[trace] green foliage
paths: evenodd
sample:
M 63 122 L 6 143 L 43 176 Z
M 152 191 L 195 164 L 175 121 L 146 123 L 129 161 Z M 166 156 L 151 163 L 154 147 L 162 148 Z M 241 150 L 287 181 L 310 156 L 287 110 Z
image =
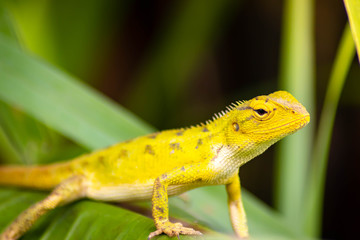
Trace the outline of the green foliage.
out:
M 24 240 L 37 239 L 41 236 L 41 239 L 57 240 L 66 239 L 102 239 L 106 240 L 119 239 L 146 239 L 150 231 L 153 231 L 153 221 L 148 218 L 130 211 L 108 204 L 94 202 L 85 200 L 74 204 L 70 204 L 69 206 L 56 209 L 36 223 L 34 227 L 23 238 Z M 14 213 L 18 214 L 34 203 L 42 199 L 47 194 L 30 191 L 7 189 L 0 189 L 1 214 L 0 223 L 1 228 L 13 219 Z
M 307 159 L 310 159 L 314 127 L 316 121 L 314 96 L 315 92 L 313 34 L 313 0 L 286 0 L 285 5 L 282 38 L 280 81 L 280 88 L 291 92 L 307 109 L 311 117 L 311 121 L 309 125 L 297 133 L 286 138 L 280 142 L 277 154 L 276 193 L 276 199 L 277 207 L 284 216 L 293 226 L 292 227 L 301 233 L 301 224 L 299 224 L 299 218 L 303 211 L 303 197 L 307 176 L 308 163 Z
M 357 49 L 359 61 L 360 61 L 360 14 L 359 16 L 360 8 L 360 2 L 356 0 L 344 0 L 344 1 L 349 19 L 351 29 L 353 38 Z
M 53 64 L 65 67 L 78 76 L 89 78 L 92 73 L 84 71 L 95 63 L 96 46 L 107 44 L 96 37 L 100 34 L 106 34 L 105 39 L 110 40 L 110 33 L 101 28 L 108 23 L 101 19 L 110 9 L 109 1 L 78 1 L 87 8 L 78 16 L 76 11 L 69 15 L 64 13 L 72 0 L 61 5 L 48 0 L 46 4 L 39 0 L 34 2 L 1 1 L 0 14 L 0 157 L 10 163 L 34 164 L 75 155 L 87 149 L 93 150 L 156 130 L 125 109 L 79 80 L 56 67 L 31 55 L 29 51 L 35 52 Z M 283 143 L 278 153 L 279 158 L 277 165 L 276 199 L 280 214 L 243 190 L 245 206 L 253 239 L 300 239 L 306 237 L 318 237 L 321 227 L 321 216 L 323 189 L 332 128 L 338 102 L 354 53 L 354 48 L 349 29 L 345 30 L 335 60 L 320 120 L 320 128 L 315 132 L 314 86 L 313 11 L 313 1 L 287 0 L 285 7 L 282 49 L 280 87 L 290 91 L 311 111 L 312 124 Z M 157 112 L 170 110 L 163 103 L 176 104 L 192 72 L 208 47 L 213 44 L 221 28 L 221 19 L 232 5 L 229 1 L 187 1 L 178 5 L 179 10 L 165 27 L 159 46 L 155 43 L 137 78 L 138 84 L 132 97 L 135 108 L 137 104 L 134 98 L 148 103 L 147 110 Z M 40 220 L 24 239 L 80 239 L 145 239 L 149 232 L 154 230 L 153 220 L 145 216 L 113 205 L 83 200 L 55 210 Z M 205 230 L 207 239 L 225 239 L 232 233 L 226 203 L 226 194 L 222 186 L 197 189 L 189 192 L 190 203 L 174 197 L 170 201 L 171 216 Z M 44 197 L 46 193 L 0 188 L 0 231 L 25 208 Z M 347 0 L 346 5 L 350 20 L 352 33 L 359 50 L 359 37 L 360 21 L 357 14 L 359 7 L 358 1 Z M 135 206 L 149 215 L 149 203 L 142 203 Z M 59 36 L 74 34 L 73 41 L 59 42 Z M 122 15 L 130 2 L 121 1 Z M 143 94 L 151 90 L 156 96 L 150 99 Z M 81 49 L 79 56 L 72 56 L 73 49 Z M 83 39 L 88 39 L 87 44 L 83 44 Z M 316 145 L 312 150 L 313 138 Z M 198 22 L 192 22 L 196 15 Z M 166 235 L 158 239 L 167 239 Z
M 314 73 L 313 28 L 313 16 L 312 12 L 313 0 L 288 0 L 286 4 L 285 19 L 283 29 L 283 40 L 281 66 L 282 74 L 280 83 L 281 87 L 293 93 L 305 106 L 309 106 L 309 110 L 311 117 L 311 124 L 303 131 L 298 134 L 286 138 L 280 145 L 278 156 L 277 193 L 276 197 L 278 208 L 291 223 L 294 230 L 305 234 L 311 237 L 319 237 L 321 232 L 321 221 L 323 200 L 327 163 L 330 146 L 333 125 L 340 96 L 354 56 L 354 44 L 351 38 L 350 30 L 346 28 L 341 39 L 327 90 L 318 130 L 314 135 L 314 124 L 316 120 L 314 105 L 314 88 L 315 84 Z M 356 7 L 354 1 L 350 9 L 355 12 Z M 354 26 L 354 33 L 359 27 L 359 21 Z M 350 20 L 356 22 L 350 18 L 356 13 L 349 12 Z M 314 136 L 316 145 L 312 148 Z M 355 41 L 358 34 L 353 34 Z
M 307 186 L 309 186 L 303 198 L 305 211 L 304 212 L 302 223 L 307 233 L 311 236 L 319 236 L 321 227 L 322 205 L 324 192 L 327 163 L 330 147 L 330 142 L 338 104 L 341 93 L 355 53 L 355 48 L 349 27 L 346 25 L 338 50 L 330 78 L 320 119 L 319 126 L 315 140 L 311 164 L 309 168 L 311 170 L 307 182 Z
M 148 133 L 153 130 L 140 120 L 121 107 L 112 102 L 66 74 L 56 69 L 31 58 L 20 50 L 7 39 L 0 36 L 0 43 L 2 63 L 0 69 L 3 74 L 0 82 L 1 94 L 1 98 L 9 104 L 21 106 L 23 110 L 27 112 L 34 117 L 42 121 L 47 125 L 87 147 L 94 149 L 107 146 L 115 142 L 128 139 L 143 134 Z M 75 118 L 70 112 L 78 112 Z M 121 125 L 126 123 L 126 128 Z M 109 119 L 115 119 L 112 121 L 106 121 Z M 77 134 L 73 132 L 81 132 L 81 134 Z M 92 129 L 91 134 L 88 129 Z M 63 118 L 67 118 L 66 122 Z

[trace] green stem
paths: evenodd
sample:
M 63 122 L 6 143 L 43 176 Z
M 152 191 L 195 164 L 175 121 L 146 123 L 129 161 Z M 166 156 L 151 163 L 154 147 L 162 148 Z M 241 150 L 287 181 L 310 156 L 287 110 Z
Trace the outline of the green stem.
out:
M 288 91 L 296 97 L 308 110 L 311 116 L 311 124 L 297 133 L 281 141 L 277 152 L 276 181 L 276 187 L 275 200 L 277 207 L 294 230 L 301 231 L 300 218 L 303 193 L 307 175 L 308 161 L 310 158 L 313 135 L 314 109 L 314 72 L 313 21 L 313 0 L 286 0 L 285 5 L 284 20 L 281 55 L 280 84 L 280 88 Z
M 351 33 L 349 26 L 346 26 L 337 53 L 326 94 L 324 104 L 319 123 L 319 127 L 315 141 L 310 176 L 307 186 L 309 186 L 306 191 L 305 200 L 303 211 L 305 215 L 303 221 L 304 228 L 307 234 L 313 237 L 319 236 L 321 229 L 322 205 L 324 194 L 325 177 L 333 127 L 337 108 L 340 96 L 355 53 L 355 48 Z

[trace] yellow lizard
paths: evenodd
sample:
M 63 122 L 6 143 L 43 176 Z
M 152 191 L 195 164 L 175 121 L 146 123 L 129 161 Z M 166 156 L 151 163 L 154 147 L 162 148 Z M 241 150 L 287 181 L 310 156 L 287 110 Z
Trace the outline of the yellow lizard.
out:
M 181 223 L 169 222 L 168 196 L 176 195 L 191 189 L 207 185 L 225 185 L 228 196 L 228 205 L 233 229 L 239 238 L 248 238 L 248 229 L 241 196 L 240 181 L 238 175 L 239 167 L 263 152 L 270 146 L 282 138 L 293 133 L 306 125 L 310 120 L 310 115 L 302 105 L 290 94 L 284 91 L 279 91 L 266 96 L 259 96 L 248 101 L 238 102 L 217 115 L 212 120 L 194 127 L 163 131 L 122 142 L 108 148 L 84 155 L 67 162 L 41 166 L 22 167 L 18 166 L 8 166 L 0 167 L 0 185 L 9 185 L 48 190 L 53 189 L 51 193 L 43 200 L 30 207 L 18 216 L 3 232 L 0 236 L 0 240 L 10 240 L 17 239 L 25 233 L 34 223 L 37 219 L 50 210 L 78 199 L 86 197 L 92 199 L 107 201 L 128 201 L 152 199 L 152 214 L 157 230 L 149 234 L 148 240 L 164 232 L 169 236 L 178 236 L 182 234 L 200 235 L 201 233 L 191 228 L 183 227 Z

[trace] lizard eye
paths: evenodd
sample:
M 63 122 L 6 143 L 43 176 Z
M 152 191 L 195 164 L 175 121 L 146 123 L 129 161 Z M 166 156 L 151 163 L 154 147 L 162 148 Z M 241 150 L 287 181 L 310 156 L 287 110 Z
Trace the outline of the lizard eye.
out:
M 258 104 L 260 105 L 253 107 L 254 115 L 258 120 L 263 121 L 269 119 L 273 113 L 268 107 L 262 104 Z
M 259 109 L 253 110 L 260 116 L 262 116 L 268 113 L 267 111 L 261 108 Z

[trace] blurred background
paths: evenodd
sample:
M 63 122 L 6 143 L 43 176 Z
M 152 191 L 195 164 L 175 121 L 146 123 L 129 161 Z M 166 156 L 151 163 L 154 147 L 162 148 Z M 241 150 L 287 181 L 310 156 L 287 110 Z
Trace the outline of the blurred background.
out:
M 282 79 L 286 78 L 286 37 L 284 33 L 291 18 L 287 17 L 285 11 L 290 1 L 269 0 L 247 1 L 203 1 L 157 0 L 149 1 L 131 0 L 115 1 L 79 0 L 75 1 L 29 0 L 1 1 L 6 10 L 5 15 L 10 19 L 20 43 L 27 51 L 85 82 L 131 111 L 159 130 L 193 125 L 211 118 L 213 114 L 235 101 L 249 99 L 255 96 L 286 88 L 287 84 Z M 352 61 L 339 103 L 333 130 L 328 161 L 323 210 L 323 225 L 319 233 L 322 239 L 350 239 L 357 234 L 359 210 L 360 155 L 357 149 L 360 142 L 360 72 L 356 56 Z M 303 77 L 305 91 L 310 96 L 304 100 L 302 93 L 292 92 L 312 113 L 311 131 L 316 134 L 327 88 L 334 61 L 347 20 L 346 11 L 342 1 L 331 1 L 319 0 L 308 3 L 309 8 L 303 20 L 309 34 L 305 39 L 310 46 L 310 67 L 303 70 L 309 72 L 310 80 Z M 279 146 L 275 146 L 240 169 L 242 186 L 271 206 L 276 208 L 276 158 Z M 298 51 L 302 52 L 303 46 L 299 44 Z M 303 71 L 300 63 L 298 71 Z

